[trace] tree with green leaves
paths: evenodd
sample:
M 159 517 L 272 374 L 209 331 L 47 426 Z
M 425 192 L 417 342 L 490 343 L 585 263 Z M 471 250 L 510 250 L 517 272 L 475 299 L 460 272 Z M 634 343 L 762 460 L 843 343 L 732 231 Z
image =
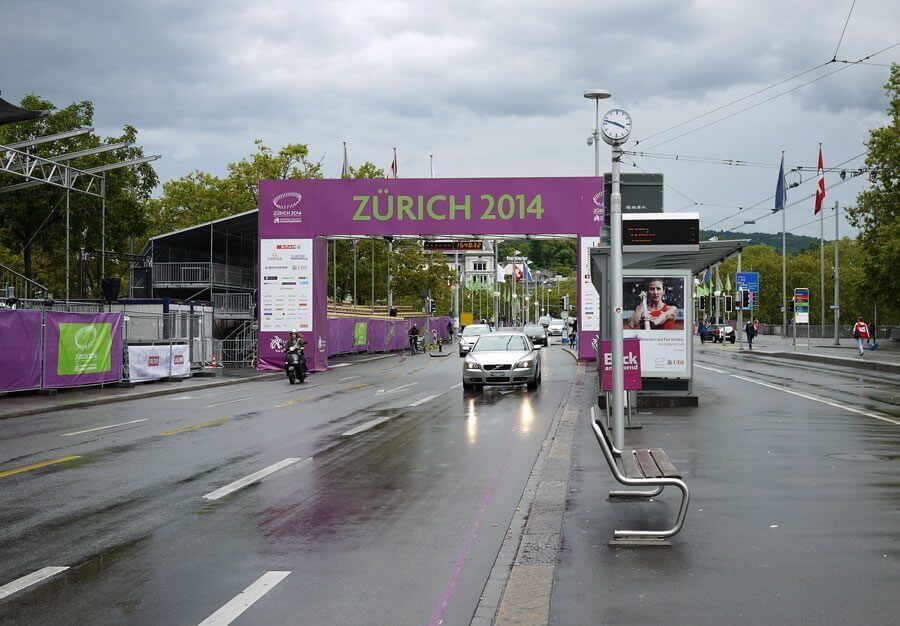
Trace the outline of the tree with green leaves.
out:
M 872 183 L 868 189 L 859 194 L 856 207 L 848 209 L 849 219 L 859 230 L 858 239 L 865 249 L 863 261 L 865 286 L 871 295 L 870 303 L 883 302 L 890 308 L 881 310 L 896 316 L 900 299 L 900 273 L 896 270 L 900 257 L 900 65 L 894 63 L 891 67 L 889 79 L 885 85 L 885 92 L 889 99 L 888 124 L 871 132 L 867 145 L 868 153 L 866 162 Z M 845 311 L 845 315 L 856 315 L 856 311 Z M 896 317 L 889 322 L 898 323 Z
M 57 294 L 64 292 L 65 278 L 65 190 L 51 185 L 39 185 L 0 195 L 0 243 L 3 258 L 24 275 L 46 285 Z M 106 250 L 127 252 L 129 239 L 143 236 L 149 226 L 143 205 L 158 181 L 151 164 L 145 164 L 106 172 Z M 94 105 L 88 101 L 74 103 L 61 108 L 33 93 L 21 99 L 20 106 L 25 109 L 47 111 L 47 115 L 37 119 L 0 126 L 0 144 L 5 145 L 93 125 Z M 71 249 L 74 255 L 79 250 L 99 250 L 101 246 L 101 206 L 99 198 L 71 191 L 70 199 Z M 48 158 L 109 144 L 137 140 L 137 129 L 126 124 L 119 136 L 103 138 L 92 132 L 27 148 L 33 155 Z M 142 149 L 133 143 L 129 146 L 108 152 L 79 157 L 68 162 L 75 168 L 86 169 L 143 156 Z M 99 262 L 88 266 L 94 296 L 98 295 Z M 25 178 L 11 174 L 0 174 L 0 187 L 25 182 Z M 127 273 L 127 263 L 120 266 L 110 262 L 107 273 L 113 275 Z

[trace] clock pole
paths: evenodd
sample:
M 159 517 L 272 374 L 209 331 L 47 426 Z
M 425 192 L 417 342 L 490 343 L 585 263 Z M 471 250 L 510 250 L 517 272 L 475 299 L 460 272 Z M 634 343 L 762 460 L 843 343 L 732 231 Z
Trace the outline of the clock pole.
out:
M 611 400 L 614 447 L 624 449 L 624 385 L 623 324 L 622 318 L 623 306 L 623 275 L 621 198 L 620 187 L 620 165 L 622 153 L 621 143 L 612 144 L 612 177 L 610 211 L 610 310 L 612 389 Z

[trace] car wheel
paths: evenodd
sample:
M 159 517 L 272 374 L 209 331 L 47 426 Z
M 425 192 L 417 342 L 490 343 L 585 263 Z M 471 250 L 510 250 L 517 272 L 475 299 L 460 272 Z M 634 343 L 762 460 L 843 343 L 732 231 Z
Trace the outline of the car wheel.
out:
M 539 382 L 537 378 L 535 378 L 535 379 L 527 383 L 527 388 L 530 390 L 536 390 L 538 386 Z
M 475 388 L 473 384 L 463 382 L 462 386 L 464 391 L 471 391 Z

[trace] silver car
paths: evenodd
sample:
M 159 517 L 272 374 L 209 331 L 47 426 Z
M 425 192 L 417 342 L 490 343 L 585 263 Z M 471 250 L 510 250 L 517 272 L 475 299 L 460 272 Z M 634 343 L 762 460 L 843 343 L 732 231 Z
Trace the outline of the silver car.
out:
M 535 348 L 526 335 L 520 332 L 501 332 L 481 335 L 463 362 L 463 389 L 468 390 L 480 389 L 485 385 L 510 385 L 527 384 L 528 388 L 534 390 L 541 383 L 541 353 L 539 348 Z
M 489 325 L 483 324 L 470 324 L 465 327 L 460 335 L 458 347 L 460 356 L 465 356 L 481 335 L 494 331 Z
M 553 318 L 549 323 L 547 327 L 547 334 L 551 336 L 559 336 L 563 335 L 566 326 L 564 320 L 557 318 Z

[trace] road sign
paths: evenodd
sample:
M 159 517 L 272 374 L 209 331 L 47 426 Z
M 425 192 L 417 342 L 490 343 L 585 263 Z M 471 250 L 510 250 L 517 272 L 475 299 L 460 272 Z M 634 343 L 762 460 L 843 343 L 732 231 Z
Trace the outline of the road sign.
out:
M 794 288 L 794 304 L 795 322 L 799 324 L 809 324 L 809 290 L 805 288 Z
M 736 289 L 739 291 L 743 290 L 755 293 L 759 293 L 759 272 L 738 272 L 736 276 Z

